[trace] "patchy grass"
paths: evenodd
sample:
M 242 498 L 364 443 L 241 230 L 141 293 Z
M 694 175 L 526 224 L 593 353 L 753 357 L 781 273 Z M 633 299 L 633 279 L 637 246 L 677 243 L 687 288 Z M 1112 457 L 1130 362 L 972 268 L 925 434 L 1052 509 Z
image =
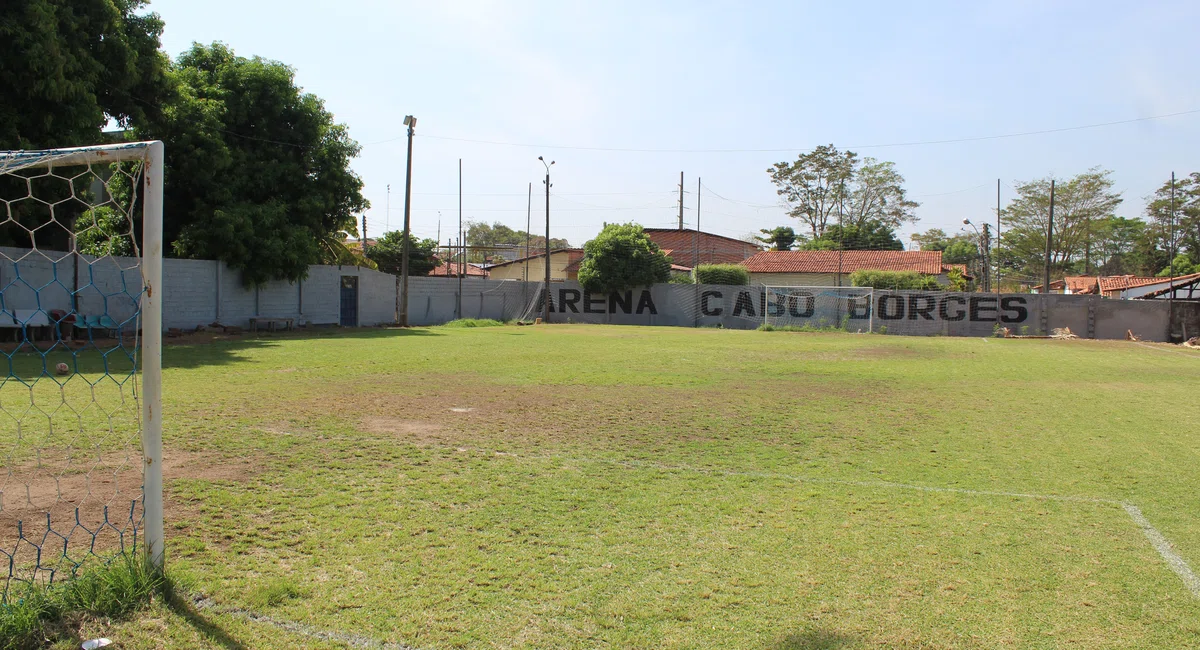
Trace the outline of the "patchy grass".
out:
M 125 554 L 116 557 L 109 562 L 91 567 L 75 578 L 46 585 L 29 583 L 13 587 L 7 602 L 0 605 L 0 650 L 16 650 L 56 644 L 78 647 L 80 639 L 73 629 L 84 619 L 121 620 L 149 604 L 154 596 L 172 597 L 177 585 L 160 572 L 133 555 Z
M 450 321 L 441 326 L 447 328 L 470 328 L 493 327 L 506 326 L 505 322 L 493 319 L 464 318 Z
M 746 648 L 1189 647 L 1200 641 L 1200 605 L 1117 503 L 1134 502 L 1193 567 L 1200 567 L 1200 413 L 1188 408 L 1200 379 L 1200 354 L 1168 353 L 1122 342 L 884 337 L 823 334 L 780 338 L 740 330 L 574 326 L 528 328 L 365 330 L 307 339 L 277 338 L 170 347 L 165 355 L 166 456 L 238 459 L 255 470 L 230 478 L 193 472 L 168 476 L 168 555 L 172 567 L 191 576 L 201 600 L 143 610 L 129 620 L 87 622 L 85 633 L 108 636 L 125 647 L 341 647 L 387 640 L 417 647 L 742 647 Z

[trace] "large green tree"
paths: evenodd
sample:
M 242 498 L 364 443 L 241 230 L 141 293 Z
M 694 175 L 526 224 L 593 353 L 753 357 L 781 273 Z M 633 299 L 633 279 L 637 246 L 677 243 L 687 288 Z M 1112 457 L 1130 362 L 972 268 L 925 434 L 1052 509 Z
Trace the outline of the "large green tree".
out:
M 141 12 L 146 3 L 141 0 L 15 0 L 5 3 L 0 16 L 0 128 L 0 149 L 24 149 L 90 145 L 101 143 L 101 130 L 111 121 L 126 127 L 156 113 L 166 85 L 167 57 L 158 49 L 163 23 L 156 14 Z
M 781 251 L 791 250 L 798 238 L 793 228 L 789 226 L 782 226 L 771 229 L 762 229 L 760 232 L 764 235 L 756 238 L 756 242 L 766 244 L 770 246 L 770 250 Z
M 766 170 L 789 209 L 789 214 L 807 227 L 813 240 L 821 239 L 829 227 L 839 223 L 844 227 L 865 227 L 874 221 L 893 231 L 905 223 L 917 221 L 913 210 L 920 204 L 908 199 L 903 187 L 904 179 L 896 170 L 893 163 L 868 157 L 861 160 L 855 152 L 839 150 L 833 144 L 817 146 L 813 151 L 802 154 L 793 162 L 779 162 Z
M 1111 218 L 1123 200 L 1120 193 L 1114 191 L 1110 171 L 1094 168 L 1067 180 L 1055 183 L 1054 218 L 1050 262 L 1052 272 L 1058 274 L 1091 270 L 1091 254 L 1096 242 L 1096 233 L 1102 229 L 1104 221 Z M 1049 219 L 1051 177 L 1017 184 L 1018 197 L 1001 211 L 1001 221 L 1005 228 L 1002 234 L 1000 259 L 1003 266 L 1031 278 L 1040 277 L 1044 269 L 1047 226 Z
M 1189 267 L 1200 264 L 1200 172 L 1194 172 L 1189 175 L 1176 179 L 1173 199 L 1170 179 L 1166 181 L 1147 202 L 1146 213 L 1151 222 L 1148 234 L 1168 258 L 1171 250 L 1184 255 Z M 1164 261 L 1162 270 L 1169 275 L 1173 272 Z M 1180 274 L 1178 262 L 1174 274 Z
M 362 182 L 349 165 L 361 148 L 326 109 L 321 99 L 296 87 L 293 70 L 280 62 L 238 56 L 224 44 L 195 45 L 172 64 L 173 93 L 160 114 L 137 127 L 139 137 L 161 138 L 166 144 L 164 235 L 177 256 L 221 260 L 241 271 L 244 284 L 251 285 L 277 279 L 295 280 L 305 275 L 308 265 L 331 260 L 324 242 L 343 233 L 357 233 L 355 216 L 369 205 L 361 194 Z
M 499 221 L 489 225 L 485 222 L 468 221 L 466 239 L 471 246 L 516 246 L 515 250 L 498 253 L 503 256 L 514 259 L 524 253 L 527 241 L 532 251 L 545 250 L 545 237 L 513 229 Z M 494 257 L 498 252 L 472 251 L 469 257 L 470 261 L 483 262 L 489 257 Z M 551 238 L 551 249 L 569 248 L 570 244 L 567 239 Z
M 622 224 L 609 224 L 593 239 L 584 244 L 585 255 L 578 273 L 578 281 L 587 291 L 604 293 L 629 289 L 668 281 L 670 274 L 670 260 L 645 233 L 642 226 L 634 223 Z
M 366 257 L 377 265 L 378 270 L 389 273 L 400 274 L 402 270 L 402 263 L 404 236 L 403 231 L 389 231 L 366 249 Z M 431 239 L 418 240 L 409 235 L 409 273 L 413 276 L 425 276 L 440 264 L 434 253 L 438 243 Z
M 903 244 L 896 236 L 895 232 L 886 225 L 877 221 L 868 221 L 863 223 L 841 226 L 834 224 L 827 226 L 822 236 L 813 239 L 805 238 L 796 248 L 804 250 L 904 250 Z

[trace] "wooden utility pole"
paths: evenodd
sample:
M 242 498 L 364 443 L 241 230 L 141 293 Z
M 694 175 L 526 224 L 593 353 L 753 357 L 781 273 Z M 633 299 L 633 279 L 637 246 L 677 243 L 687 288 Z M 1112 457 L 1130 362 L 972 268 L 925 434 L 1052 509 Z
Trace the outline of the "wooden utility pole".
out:
M 684 206 L 683 202 L 684 198 L 684 172 L 681 170 L 679 189 L 679 201 L 678 205 L 679 209 L 678 216 L 678 229 L 683 230 L 684 221 L 683 216 Z
M 1050 293 L 1050 288 L 1052 243 L 1055 194 L 1055 181 L 1051 180 L 1050 193 L 1049 216 L 1047 225 L 1045 249 L 1044 280 L 1042 293 Z
M 996 244 L 997 250 L 1000 246 L 1001 240 L 1001 199 L 1000 190 L 1001 180 L 997 178 L 997 206 L 996 229 Z M 1000 284 L 1001 275 L 999 259 L 997 258 L 995 266 L 995 277 L 994 277 L 997 295 L 1001 293 Z

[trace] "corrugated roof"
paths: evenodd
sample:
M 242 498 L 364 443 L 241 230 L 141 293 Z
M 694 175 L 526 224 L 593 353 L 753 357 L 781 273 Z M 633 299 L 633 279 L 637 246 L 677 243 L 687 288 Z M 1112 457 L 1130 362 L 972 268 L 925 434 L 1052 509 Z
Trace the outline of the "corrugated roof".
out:
M 898 271 L 911 271 L 928 275 L 937 275 L 943 272 L 942 251 L 869 251 L 849 250 L 841 251 L 761 251 L 740 263 L 751 273 L 850 273 L 861 270 Z

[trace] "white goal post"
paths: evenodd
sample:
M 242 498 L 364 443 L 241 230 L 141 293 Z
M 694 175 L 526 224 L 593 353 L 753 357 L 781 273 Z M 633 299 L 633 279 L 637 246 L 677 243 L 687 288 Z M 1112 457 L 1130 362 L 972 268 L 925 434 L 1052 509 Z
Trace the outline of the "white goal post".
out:
M 12 582 L 51 582 L 58 576 L 75 574 L 89 562 L 141 545 L 148 561 L 161 570 L 164 558 L 161 364 L 164 146 L 161 140 L 46 150 L 0 151 L 0 353 L 7 357 L 8 371 L 0 383 L 0 448 L 6 467 L 0 471 L 0 561 L 8 560 L 8 575 L 0 574 L 0 604 L 7 600 Z
M 871 332 L 873 328 L 874 289 L 870 287 L 775 286 L 763 285 L 765 300 L 763 312 L 763 324 L 774 327 L 793 327 L 817 329 L 838 329 L 850 332 Z

